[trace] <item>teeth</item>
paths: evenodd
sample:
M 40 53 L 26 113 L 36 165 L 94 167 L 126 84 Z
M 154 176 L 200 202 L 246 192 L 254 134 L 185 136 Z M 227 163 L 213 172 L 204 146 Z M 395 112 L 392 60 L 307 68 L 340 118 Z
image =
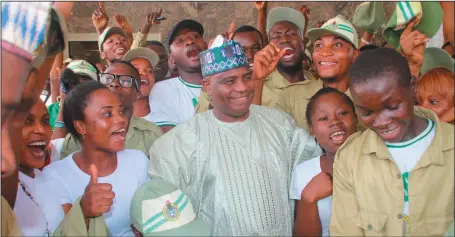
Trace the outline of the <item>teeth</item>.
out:
M 141 83 L 144 84 L 148 84 L 148 81 L 146 80 L 141 80 Z
M 340 132 L 336 132 L 332 134 L 331 134 L 330 138 L 335 137 L 333 136 L 343 135 L 346 133 L 341 131 Z
M 294 50 L 293 49 L 289 47 L 285 47 L 284 50 L 288 50 L 293 52 Z
M 31 146 L 46 146 L 47 144 L 47 142 L 41 141 L 35 141 L 37 142 L 33 142 L 27 145 Z
M 118 48 L 117 50 L 116 48 L 116 52 L 122 51 L 123 52 L 126 50 L 123 48 Z
M 127 131 L 125 129 L 121 129 L 117 131 L 114 133 L 119 133 Z
M 320 62 L 321 65 L 334 65 L 337 63 L 331 62 Z

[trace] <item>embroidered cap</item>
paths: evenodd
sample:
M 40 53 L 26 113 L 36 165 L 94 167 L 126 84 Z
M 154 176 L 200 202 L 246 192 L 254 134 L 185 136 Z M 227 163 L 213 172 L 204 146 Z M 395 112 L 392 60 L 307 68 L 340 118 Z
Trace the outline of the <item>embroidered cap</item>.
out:
M 287 21 L 292 23 L 298 27 L 300 32 L 301 33 L 302 33 L 305 25 L 305 18 L 302 13 L 295 9 L 287 7 L 276 7 L 269 11 L 269 13 L 267 19 L 266 29 L 267 33 L 271 30 L 270 29 L 278 23 L 283 21 Z
M 444 50 L 440 48 L 432 47 L 424 49 L 424 58 L 423 63 L 421 69 L 421 75 L 425 75 L 424 74 L 432 69 L 439 67 L 443 67 L 448 69 L 453 72 L 455 71 L 454 67 L 455 67 L 454 61 L 448 53 Z
M 210 229 L 202 220 L 198 219 L 188 196 L 174 185 L 167 181 L 159 177 L 154 177 L 138 189 L 133 196 L 131 203 L 131 222 L 135 228 L 145 236 L 210 236 Z
M 155 68 L 159 61 L 159 56 L 152 50 L 147 48 L 141 47 L 137 47 L 137 48 L 129 50 L 124 56 L 123 59 L 124 61 L 128 61 L 129 62 L 137 58 L 143 58 L 147 60 L 151 63 L 152 67 Z
M 331 19 L 326 22 L 319 28 L 314 28 L 309 30 L 307 34 L 308 37 L 313 43 L 321 37 L 327 35 L 335 35 L 340 37 L 351 43 L 358 50 L 358 36 L 356 30 L 352 24 L 346 19 L 342 15 L 338 15 Z
M 120 28 L 118 27 L 110 27 L 106 29 L 105 29 L 101 35 L 99 37 L 98 41 L 99 51 L 100 53 L 103 52 L 103 46 L 102 46 L 106 39 L 108 39 L 111 35 L 115 34 L 119 34 L 125 37 L 127 37 L 126 33 Z
M 356 9 L 352 21 L 353 25 L 359 30 L 363 30 L 374 34 L 379 30 L 385 25 L 385 19 L 384 15 L 383 2 L 374 1 L 372 2 L 364 2 L 359 5 Z
M 67 66 L 66 68 L 70 69 L 76 74 L 80 74 L 88 76 L 90 78 L 95 81 L 98 81 L 97 71 L 98 70 L 91 65 L 91 64 L 84 60 L 72 60 Z
M 422 17 L 419 23 L 415 25 L 414 30 L 417 30 L 424 34 L 430 38 L 434 36 L 437 32 L 441 26 L 442 22 L 443 13 L 439 2 L 417 2 L 401 1 L 396 3 L 395 9 L 391 17 L 385 27 L 383 32 L 383 36 L 387 42 L 394 46 L 398 50 L 400 46 L 400 37 L 407 24 L 420 14 L 422 14 Z
M 230 40 L 225 40 L 222 36 L 218 35 L 211 47 L 211 48 L 207 50 L 200 53 L 201 69 L 203 78 L 216 74 L 238 68 L 245 67 L 249 67 L 249 64 L 245 54 L 240 44 L 234 41 Z

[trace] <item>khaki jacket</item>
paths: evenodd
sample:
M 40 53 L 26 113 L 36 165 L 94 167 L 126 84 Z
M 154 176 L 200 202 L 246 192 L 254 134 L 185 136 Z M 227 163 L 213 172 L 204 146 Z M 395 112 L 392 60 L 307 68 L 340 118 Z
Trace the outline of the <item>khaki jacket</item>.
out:
M 390 154 L 383 140 L 373 131 L 368 129 L 362 133 L 353 134 L 337 152 L 334 165 L 332 213 L 330 227 L 330 234 L 334 236 L 403 236 L 404 232 L 403 224 L 404 190 L 401 173 Z M 411 236 L 442 236 L 453 221 L 454 215 L 454 126 L 440 121 L 433 112 L 416 106 L 413 110 L 417 116 L 435 121 L 435 136 L 432 142 L 409 175 L 409 210 Z

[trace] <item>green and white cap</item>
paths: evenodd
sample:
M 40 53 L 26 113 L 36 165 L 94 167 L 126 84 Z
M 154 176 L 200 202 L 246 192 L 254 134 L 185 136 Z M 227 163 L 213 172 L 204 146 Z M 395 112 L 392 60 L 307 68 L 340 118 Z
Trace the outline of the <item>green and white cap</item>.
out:
M 414 30 L 417 30 L 424 34 L 430 38 L 434 36 L 437 32 L 441 26 L 442 22 L 443 13 L 439 2 L 417 2 L 401 1 L 396 3 L 396 7 L 383 32 L 383 36 L 385 40 L 397 49 L 401 48 L 400 47 L 400 37 L 403 31 L 406 27 L 409 22 L 422 13 L 422 17 L 419 23 L 415 25 Z
M 67 65 L 67 67 L 65 68 L 70 69 L 76 74 L 84 75 L 95 81 L 98 81 L 97 72 L 96 68 L 94 68 L 91 64 L 84 60 L 73 60 Z
M 370 2 L 364 2 L 358 5 L 356 9 L 353 17 L 352 22 L 356 29 L 366 31 L 374 34 L 379 30 L 385 25 L 385 20 L 384 13 L 383 2 L 375 1 Z
M 210 236 L 210 229 L 204 222 L 198 219 L 188 196 L 177 187 L 169 182 L 160 177 L 154 177 L 138 189 L 135 193 L 131 202 L 131 222 L 135 228 L 145 236 Z
M 266 29 L 267 33 L 269 32 L 272 27 L 278 23 L 283 21 L 287 21 L 292 23 L 296 25 L 299 29 L 300 32 L 303 32 L 305 24 L 305 19 L 302 13 L 295 9 L 287 7 L 276 7 L 271 10 L 268 15 L 267 20 Z
M 307 35 L 313 43 L 321 37 L 327 35 L 335 35 L 340 37 L 351 43 L 358 50 L 358 36 L 354 26 L 346 19 L 341 15 L 337 15 L 337 16 L 329 20 L 325 23 L 319 28 L 313 28 L 308 31 Z
M 424 58 L 423 63 L 421 69 L 421 75 L 423 75 L 427 72 L 434 68 L 443 67 L 448 69 L 453 72 L 454 72 L 455 68 L 454 61 L 448 53 L 444 50 L 440 48 L 434 47 L 429 47 L 424 50 Z

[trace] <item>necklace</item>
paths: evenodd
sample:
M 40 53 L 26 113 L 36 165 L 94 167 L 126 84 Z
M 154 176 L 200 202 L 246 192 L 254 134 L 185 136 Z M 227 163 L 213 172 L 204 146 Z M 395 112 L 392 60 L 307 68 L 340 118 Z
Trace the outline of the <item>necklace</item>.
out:
M 19 183 L 21 187 L 24 192 L 30 199 L 33 203 L 35 203 L 42 212 L 45 218 L 44 219 L 46 223 L 46 236 L 50 236 L 49 224 L 48 223 L 44 212 L 39 205 L 34 199 L 32 195 L 28 191 L 26 188 L 24 183 L 19 179 Z

